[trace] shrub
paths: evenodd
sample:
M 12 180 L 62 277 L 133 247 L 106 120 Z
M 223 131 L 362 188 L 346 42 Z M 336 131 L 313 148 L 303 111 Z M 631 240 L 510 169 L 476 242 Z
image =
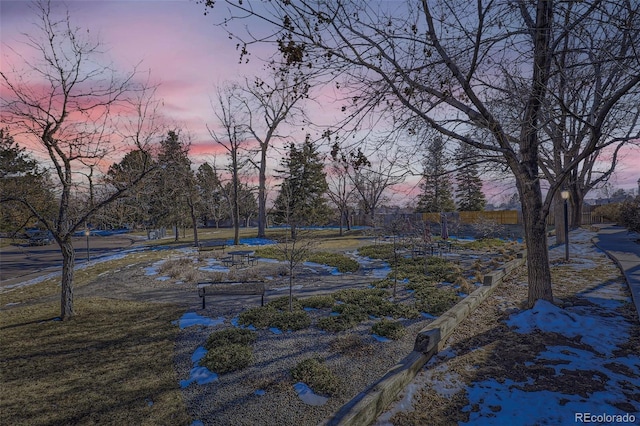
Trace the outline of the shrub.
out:
M 330 346 L 332 350 L 341 354 L 353 357 L 359 357 L 371 355 L 373 353 L 374 347 L 370 343 L 366 343 L 361 337 L 355 334 L 344 335 L 339 336 L 331 342 Z
M 336 267 L 338 271 L 343 273 L 348 272 L 356 272 L 359 268 L 358 262 L 342 254 L 326 252 L 316 252 L 309 255 L 307 259 L 308 261 L 329 266 Z
M 398 321 L 394 321 L 383 319 L 375 323 L 372 327 L 372 332 L 378 335 L 389 338 L 394 340 L 398 340 L 406 334 L 406 330 L 404 326 Z
M 315 295 L 317 296 L 312 296 L 301 300 L 300 302 L 303 307 L 314 308 L 318 309 L 321 308 L 328 308 L 332 307 L 335 302 L 334 296 L 330 295 Z
M 441 314 L 453 306 L 459 299 L 455 291 L 448 289 L 439 289 L 431 285 L 424 285 L 417 289 L 415 293 L 416 301 L 416 308 L 421 311 L 437 315 Z
M 622 204 L 618 203 L 609 203 L 611 204 L 602 205 L 595 208 L 592 212 L 596 215 L 602 216 L 605 220 L 613 222 L 619 222 L 621 215 Z
M 247 326 L 252 325 L 258 328 L 264 328 L 268 327 L 271 322 L 273 317 L 277 315 L 278 311 L 272 307 L 267 305 L 268 306 L 251 308 L 241 313 L 238 320 L 239 324 Z
M 329 332 L 339 332 L 347 330 L 354 327 L 359 322 L 354 322 L 352 318 L 347 316 L 339 315 L 337 316 L 332 316 L 320 318 L 318 321 L 318 328 L 325 330 Z
M 266 306 L 274 309 L 284 311 L 284 310 L 289 311 L 289 296 L 283 296 L 278 298 L 271 300 L 273 301 L 268 302 Z M 303 306 L 297 298 L 293 297 L 292 302 L 292 307 L 293 311 L 302 309 Z
M 230 328 L 213 332 L 208 338 L 205 344 L 205 348 L 208 350 L 218 347 L 233 344 L 249 345 L 255 342 L 257 338 L 257 334 L 251 330 L 235 328 Z
M 628 229 L 633 232 L 640 232 L 640 194 L 632 200 L 625 201 L 622 205 L 620 209 L 620 224 Z
M 302 361 L 290 372 L 294 380 L 303 382 L 309 386 L 315 393 L 327 395 L 331 396 L 337 392 L 339 385 L 338 379 L 320 359 L 316 358 L 310 358 Z
M 278 328 L 282 330 L 291 330 L 293 331 L 303 329 L 307 327 L 311 324 L 311 320 L 308 314 L 305 311 L 299 310 L 298 311 L 288 312 L 289 311 L 278 312 L 278 314 L 273 317 L 269 325 L 269 326 Z
M 372 245 L 360 247 L 358 250 L 358 254 L 361 256 L 368 257 L 374 259 L 379 259 L 388 260 L 393 258 L 393 253 L 394 249 L 392 244 L 381 244 L 377 245 Z
M 200 362 L 201 365 L 219 374 L 235 371 L 247 367 L 252 362 L 252 348 L 249 346 L 241 344 L 231 344 L 215 347 L 210 349 Z

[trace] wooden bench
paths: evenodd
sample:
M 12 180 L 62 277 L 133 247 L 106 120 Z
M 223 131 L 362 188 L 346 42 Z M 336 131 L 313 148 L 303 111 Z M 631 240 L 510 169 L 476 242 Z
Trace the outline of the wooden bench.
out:
M 199 243 L 198 246 L 198 250 L 201 251 L 213 250 L 218 248 L 222 248 L 223 253 L 225 249 L 227 244 L 225 240 L 210 240 L 208 241 L 204 241 Z
M 207 281 L 197 283 L 197 289 L 199 297 L 202 298 L 202 309 L 206 309 L 206 295 L 261 295 L 261 306 L 264 306 L 265 283 L 261 282 L 240 282 L 224 281 L 222 282 Z

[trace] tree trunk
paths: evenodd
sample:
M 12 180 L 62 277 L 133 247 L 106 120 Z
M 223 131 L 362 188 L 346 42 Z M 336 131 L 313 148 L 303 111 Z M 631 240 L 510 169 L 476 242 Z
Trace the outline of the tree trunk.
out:
M 554 226 L 555 230 L 556 240 L 556 244 L 565 244 L 564 223 L 564 201 L 561 197 L 560 191 L 556 191 L 553 202 Z
M 570 189 L 570 195 L 570 225 L 572 229 L 582 226 L 583 215 L 584 205 L 584 195 L 580 188 L 573 186 Z
M 62 254 L 63 260 L 63 264 L 61 282 L 61 319 L 66 320 L 71 319 L 75 314 L 73 306 L 73 285 L 75 261 L 75 252 L 70 237 L 59 244 Z
M 259 174 L 258 208 L 258 231 L 257 238 L 266 238 L 266 160 L 266 150 L 262 148 L 261 156 L 261 160 Z
M 546 231 L 546 218 L 541 214 L 542 208 L 542 196 L 538 185 L 537 190 L 533 188 L 535 184 L 524 185 L 531 189 L 521 194 L 522 200 L 524 228 L 525 232 L 525 241 L 527 249 L 528 295 L 528 306 L 532 308 L 536 301 L 540 299 L 553 302 L 547 238 Z
M 194 239 L 194 246 L 198 248 L 199 242 L 198 238 L 197 225 L 197 219 L 195 209 L 195 207 L 193 203 L 189 203 L 190 208 L 190 212 L 192 223 Z

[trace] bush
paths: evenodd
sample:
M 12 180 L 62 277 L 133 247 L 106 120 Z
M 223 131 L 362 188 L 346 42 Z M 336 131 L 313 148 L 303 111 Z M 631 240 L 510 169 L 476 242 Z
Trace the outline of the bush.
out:
M 602 205 L 597 207 L 593 210 L 593 214 L 597 215 L 602 216 L 605 220 L 618 223 L 619 221 L 620 223 L 622 204 L 618 203 L 609 203 L 611 204 Z
M 435 315 L 439 315 L 455 305 L 459 298 L 454 290 L 448 289 L 439 289 L 431 285 L 424 285 L 419 288 L 417 288 L 415 293 L 416 301 L 416 308 L 421 311 Z
M 308 314 L 305 311 L 299 310 L 298 311 L 288 312 L 289 311 L 278 312 L 278 314 L 273 317 L 269 325 L 269 326 L 278 328 L 285 331 L 290 330 L 294 331 L 306 328 L 311 324 L 311 320 Z
M 323 308 L 328 308 L 332 307 L 335 302 L 334 296 L 329 295 L 315 295 L 317 296 L 312 296 L 301 300 L 300 302 L 304 308 L 314 308 L 318 309 Z
M 398 340 L 406 334 L 406 329 L 400 322 L 396 321 L 391 321 L 386 319 L 382 319 L 382 320 L 375 323 L 372 327 L 372 332 L 380 336 L 386 337 L 394 340 Z
M 358 262 L 342 254 L 326 252 L 316 252 L 309 255 L 307 259 L 308 261 L 329 266 L 336 267 L 338 271 L 343 273 L 348 272 L 356 272 L 359 268 Z
M 278 310 L 285 311 L 289 311 L 289 296 L 283 296 L 272 300 L 272 301 L 268 302 L 266 306 Z M 297 298 L 293 297 L 292 300 L 292 310 L 301 310 L 303 306 Z
M 358 249 L 358 254 L 361 256 L 368 257 L 374 259 L 379 259 L 388 260 L 393 258 L 394 249 L 392 244 L 380 244 L 378 245 L 374 245 L 364 246 Z
M 339 332 L 347 330 L 356 326 L 359 321 L 356 321 L 351 317 L 343 315 L 334 316 L 324 317 L 319 319 L 317 325 L 320 329 L 330 332 Z
M 208 338 L 205 344 L 205 349 L 210 350 L 217 347 L 233 344 L 249 345 L 255 342 L 257 338 L 257 334 L 251 330 L 235 328 L 230 328 L 213 332 Z
M 339 386 L 339 382 L 336 376 L 324 365 L 323 361 L 317 358 L 310 358 L 302 361 L 290 372 L 294 380 L 306 383 L 315 393 L 331 396 L 337 392 Z
M 307 327 L 311 324 L 311 320 L 307 313 L 302 310 L 300 302 L 294 299 L 294 310 L 289 313 L 288 306 L 288 297 L 282 297 L 275 300 L 263 307 L 258 307 L 249 309 L 239 315 L 239 324 L 247 326 L 252 325 L 257 328 L 275 327 L 284 330 L 299 330 Z M 280 307 L 284 309 L 277 309 Z
M 247 367 L 252 362 L 252 348 L 249 346 L 241 344 L 231 344 L 215 347 L 210 349 L 200 362 L 201 365 L 219 374 L 235 371 Z
M 620 224 L 628 229 L 633 232 L 640 232 L 640 194 L 632 200 L 625 201 L 622 205 L 620 209 Z
M 274 317 L 278 314 L 277 310 L 270 306 L 265 306 L 263 307 L 259 307 L 251 308 L 241 313 L 238 320 L 239 324 L 247 326 L 252 325 L 257 328 L 265 328 L 269 326 Z

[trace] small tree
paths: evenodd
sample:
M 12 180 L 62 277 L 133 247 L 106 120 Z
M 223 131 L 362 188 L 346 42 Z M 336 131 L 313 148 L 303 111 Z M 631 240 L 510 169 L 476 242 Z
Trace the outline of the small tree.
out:
M 289 279 L 289 311 L 293 311 L 293 281 L 294 271 L 308 256 L 314 243 L 314 242 L 309 231 L 302 231 L 297 233 L 295 237 L 289 238 L 286 237 L 276 245 L 276 250 L 282 255 L 287 265 L 287 271 Z

